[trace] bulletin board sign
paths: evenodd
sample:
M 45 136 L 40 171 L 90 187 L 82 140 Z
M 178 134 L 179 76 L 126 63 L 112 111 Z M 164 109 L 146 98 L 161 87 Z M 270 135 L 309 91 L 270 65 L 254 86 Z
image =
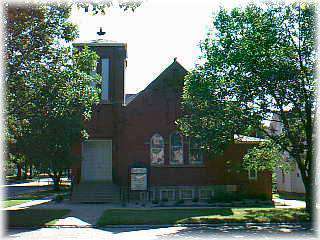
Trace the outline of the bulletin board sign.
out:
M 131 168 L 131 190 L 134 191 L 146 191 L 147 189 L 147 168 Z

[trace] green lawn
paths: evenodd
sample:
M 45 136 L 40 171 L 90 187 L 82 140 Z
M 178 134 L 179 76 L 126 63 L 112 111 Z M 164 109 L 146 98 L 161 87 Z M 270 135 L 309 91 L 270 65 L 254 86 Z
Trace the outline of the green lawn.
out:
M 274 193 L 273 196 L 273 198 L 279 198 L 289 200 L 296 200 L 305 201 L 305 197 L 304 194 L 287 193 Z
M 18 205 L 23 203 L 44 198 L 55 194 L 68 194 L 69 192 L 69 188 L 63 188 L 59 191 L 49 190 L 44 190 L 31 193 L 22 194 L 13 198 L 8 198 L 10 199 L 5 200 L 3 205 L 5 208 Z
M 59 191 L 51 190 L 43 190 L 30 193 L 22 194 L 18 196 L 13 199 L 8 199 L 11 200 L 33 200 L 42 199 L 42 198 L 50 196 L 56 194 L 68 194 L 70 190 L 69 189 L 68 187 L 62 187 Z
M 5 208 L 21 204 L 27 202 L 31 201 L 32 200 L 24 199 L 18 199 L 20 200 L 15 199 L 13 200 L 5 200 L 4 202 L 4 206 Z
M 58 209 L 60 210 L 54 209 L 24 209 L 20 210 L 12 210 L 6 211 L 7 217 L 7 223 L 9 227 L 38 227 L 43 226 L 49 224 L 54 224 L 54 222 L 61 218 L 70 212 L 70 210 L 66 209 Z
M 98 226 L 112 225 L 125 224 L 123 225 L 160 224 L 174 224 L 197 223 L 215 223 L 238 222 L 290 222 L 309 221 L 309 217 L 304 209 L 286 209 L 264 208 L 221 208 L 219 209 L 169 209 L 147 210 L 139 209 L 135 210 L 115 209 L 106 210 L 98 222 Z

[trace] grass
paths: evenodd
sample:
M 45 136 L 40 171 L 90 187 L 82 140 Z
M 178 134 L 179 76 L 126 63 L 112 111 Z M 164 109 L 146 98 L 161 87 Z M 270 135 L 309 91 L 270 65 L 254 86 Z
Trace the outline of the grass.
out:
M 279 198 L 289 200 L 296 200 L 305 201 L 305 196 L 304 194 L 290 193 L 275 193 L 274 195 L 273 193 L 273 198 Z
M 32 201 L 27 199 L 22 199 L 16 200 L 18 199 L 14 199 L 12 200 L 5 200 L 4 202 L 4 206 L 5 208 L 14 206 L 27 202 Z
M 60 187 L 62 188 L 58 191 L 52 190 L 43 190 L 30 193 L 28 193 L 22 194 L 13 198 L 8 199 L 10 200 L 27 200 L 31 201 L 32 200 L 36 200 L 44 198 L 55 194 L 68 194 L 70 190 L 68 187 Z
M 297 222 L 308 221 L 310 220 L 309 216 L 304 209 L 287 209 L 265 208 L 217 208 L 213 209 L 174 209 L 142 210 L 136 210 L 114 209 L 106 210 L 97 223 L 98 226 L 113 225 L 117 225 L 121 224 L 126 225 L 133 225 L 152 224 L 156 225 L 163 224 L 175 224 L 198 223 L 196 224 L 205 223 L 228 223 L 233 222 L 237 223 L 248 222 L 255 222 L 259 223 L 268 222 Z
M 10 198 L 4 201 L 4 208 L 5 208 L 18 205 L 24 203 L 34 200 L 42 199 L 43 198 L 56 194 L 68 194 L 69 192 L 69 188 L 61 188 L 61 190 L 60 191 L 50 190 L 44 190 L 31 193 L 28 193 L 22 194 L 13 198 Z
M 53 224 L 60 218 L 61 218 L 70 212 L 70 210 L 66 209 L 23 209 L 21 210 L 12 210 L 6 211 L 7 217 L 7 223 L 9 227 L 39 227 L 44 226 L 49 224 Z

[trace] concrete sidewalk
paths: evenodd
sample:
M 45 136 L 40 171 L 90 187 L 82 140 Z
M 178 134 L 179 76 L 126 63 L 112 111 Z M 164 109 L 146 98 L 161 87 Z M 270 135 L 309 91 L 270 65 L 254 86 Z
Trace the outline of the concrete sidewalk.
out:
M 51 197 L 46 199 L 36 200 L 15 206 L 4 209 L 7 210 L 16 210 L 28 208 L 35 209 L 70 209 L 70 213 L 56 222 L 54 226 L 61 227 L 94 227 L 101 216 L 105 210 L 110 209 L 144 209 L 148 210 L 173 209 L 190 209 L 190 208 L 194 209 L 194 207 L 154 207 L 146 206 L 148 207 L 143 207 L 139 205 L 131 204 L 127 204 L 125 208 L 120 204 L 106 204 L 100 203 L 94 204 L 78 203 L 74 203 L 69 200 L 66 200 L 60 203 L 53 202 Z M 295 200 L 273 199 L 281 206 L 276 206 L 276 208 L 296 208 L 305 207 L 305 202 L 301 201 Z M 198 207 L 195 209 L 206 208 L 223 208 L 221 207 L 212 207 L 208 206 L 206 207 Z

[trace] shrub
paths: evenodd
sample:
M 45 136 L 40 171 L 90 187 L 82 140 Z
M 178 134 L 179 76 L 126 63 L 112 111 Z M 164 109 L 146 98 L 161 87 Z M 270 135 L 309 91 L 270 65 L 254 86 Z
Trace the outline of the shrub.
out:
M 162 198 L 162 200 L 160 201 L 164 202 L 168 202 L 168 198 Z
M 58 203 L 62 202 L 64 199 L 64 195 L 60 194 L 58 195 L 56 195 L 54 199 L 55 202 Z
M 158 204 L 160 202 L 157 200 L 152 200 L 152 204 Z
M 184 202 L 184 200 L 182 199 L 180 199 L 176 201 L 176 203 L 177 205 L 185 203 Z
M 192 202 L 198 202 L 200 200 L 196 197 L 192 199 Z

